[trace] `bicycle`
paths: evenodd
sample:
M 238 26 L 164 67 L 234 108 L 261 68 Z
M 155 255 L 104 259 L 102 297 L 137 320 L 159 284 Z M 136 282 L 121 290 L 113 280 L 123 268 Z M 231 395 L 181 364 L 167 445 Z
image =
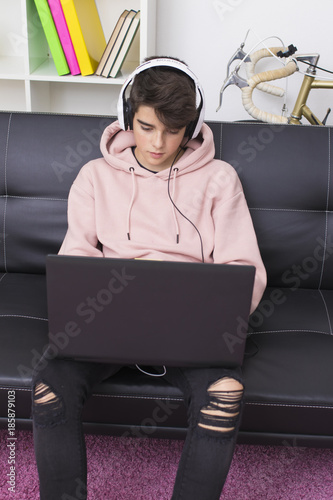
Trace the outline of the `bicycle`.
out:
M 220 91 L 220 99 L 219 106 L 216 111 L 220 109 L 222 105 L 222 97 L 223 93 L 228 86 L 233 84 L 240 88 L 242 92 L 242 102 L 245 109 L 251 116 L 257 120 L 269 123 L 280 123 L 301 124 L 302 117 L 306 118 L 311 125 L 325 125 L 331 109 L 329 107 L 323 121 L 319 120 L 306 104 L 309 94 L 312 89 L 333 89 L 333 80 L 316 79 L 316 69 L 333 73 L 318 66 L 319 54 L 306 54 L 294 55 L 298 49 L 294 45 L 266 48 L 260 49 L 253 53 L 244 51 L 245 39 L 230 59 L 227 66 L 227 75 Z M 289 117 L 275 114 L 258 109 L 253 102 L 252 97 L 254 89 L 258 89 L 264 92 L 281 97 L 284 95 L 284 90 L 280 88 L 267 83 L 267 82 L 290 76 L 299 70 L 298 62 L 306 63 L 309 66 L 304 75 L 303 79 L 293 110 Z M 258 73 L 255 72 L 255 68 L 258 61 L 266 57 L 274 56 L 280 60 L 285 59 L 283 67 Z M 244 78 L 239 75 L 240 66 L 245 63 L 247 78 Z M 242 60 L 231 73 L 230 72 L 230 67 L 235 60 Z

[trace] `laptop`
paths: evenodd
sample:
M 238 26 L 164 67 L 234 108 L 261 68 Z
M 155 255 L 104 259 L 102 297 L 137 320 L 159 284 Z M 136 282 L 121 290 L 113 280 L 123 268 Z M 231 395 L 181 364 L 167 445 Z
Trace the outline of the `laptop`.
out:
M 108 258 L 56 255 L 48 255 L 46 263 L 49 334 L 49 345 L 53 356 L 100 362 L 107 362 L 125 365 L 137 364 L 149 366 L 220 366 L 233 367 L 242 365 L 255 271 L 253 266 Z

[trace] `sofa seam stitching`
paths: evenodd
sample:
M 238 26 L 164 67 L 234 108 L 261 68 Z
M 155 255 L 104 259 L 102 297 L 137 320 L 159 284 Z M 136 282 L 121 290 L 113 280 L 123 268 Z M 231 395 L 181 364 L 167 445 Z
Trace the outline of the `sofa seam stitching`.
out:
M 328 335 L 332 335 L 332 332 L 328 332 L 316 330 L 294 329 L 283 329 L 285 330 L 279 329 L 281 330 L 273 330 L 257 331 L 249 332 L 248 336 L 259 334 L 268 333 L 279 333 L 290 332 L 309 333 L 315 333 Z
M 323 213 L 327 214 L 333 212 L 330 210 L 320 210 L 300 209 L 296 209 L 282 208 L 254 207 L 249 207 L 249 209 L 255 211 L 255 210 L 260 211 L 276 211 L 295 212 L 315 213 Z
M 327 317 L 328 324 L 330 331 L 330 335 L 332 335 L 332 327 L 329 315 L 329 313 L 326 301 L 324 296 L 321 290 L 318 290 L 324 304 L 325 309 Z
M 324 254 L 323 254 L 325 257 L 327 247 L 328 222 L 328 217 L 329 199 L 330 189 L 329 191 L 330 181 L 330 176 L 331 172 L 330 167 L 330 150 L 331 138 L 330 131 L 328 128 L 328 164 L 327 183 L 326 206 L 326 210 L 325 231 L 325 235 L 324 240 L 325 244 L 324 249 Z M 320 276 L 318 287 L 318 289 L 320 289 L 322 285 L 322 283 L 324 272 L 325 263 L 326 259 L 324 258 L 322 261 L 321 271 Z M 327 309 L 326 309 L 331 333 L 332 333 L 332 331 L 329 318 Z
M 4 267 L 6 273 L 7 271 L 7 266 L 6 243 L 6 222 L 7 208 L 8 196 L 7 173 L 8 148 L 9 140 L 9 135 L 11 124 L 12 114 L 10 114 L 9 117 L 7 131 L 6 142 L 4 168 L 4 173 L 5 195 L 5 202 L 3 218 L 3 243 L 4 263 Z
M 0 314 L 0 318 L 5 317 L 21 318 L 37 320 L 46 321 L 48 321 L 48 318 L 37 317 L 35 316 L 22 315 L 6 314 Z
M 273 403 L 275 402 L 270 403 L 258 402 L 254 402 L 246 401 L 245 403 L 246 405 L 267 406 L 276 406 L 285 407 L 306 408 L 327 409 L 333 409 L 333 406 L 315 405 L 310 405 L 300 404 L 300 405 L 284 403 Z
M 7 195 L 0 195 L 0 198 L 6 198 L 23 199 L 49 201 L 62 201 L 67 202 L 67 199 L 65 198 L 50 198 L 26 196 Z
M 173 401 L 183 401 L 183 397 L 172 397 L 158 396 L 152 397 L 154 396 L 130 395 L 121 395 L 103 394 L 93 393 L 91 397 L 96 396 L 94 397 L 118 398 L 122 398 L 129 399 L 127 398 L 142 399 L 158 400 Z M 29 392 L 31 391 L 31 388 L 27 388 L 11 386 L 2 386 L 1 388 L 0 386 L 0 391 L 3 390 L 5 391 L 14 388 L 18 391 Z
M 184 398 L 178 397 L 158 397 L 160 396 L 153 397 L 149 396 L 123 395 L 101 394 L 93 393 L 91 397 L 115 398 L 128 399 L 144 399 L 157 400 L 174 401 L 178 401 L 182 402 Z M 294 404 L 284 403 L 269 403 L 261 402 L 245 401 L 245 405 L 266 406 L 294 407 L 296 408 L 327 409 L 332 409 L 333 411 L 333 406 L 321 405 L 317 404 L 317 405 Z M 11 389 L 14 387 L 16 391 L 30 392 L 32 390 L 29 388 L 18 388 L 14 386 L 2 387 L 1 386 L 0 390 L 6 390 Z

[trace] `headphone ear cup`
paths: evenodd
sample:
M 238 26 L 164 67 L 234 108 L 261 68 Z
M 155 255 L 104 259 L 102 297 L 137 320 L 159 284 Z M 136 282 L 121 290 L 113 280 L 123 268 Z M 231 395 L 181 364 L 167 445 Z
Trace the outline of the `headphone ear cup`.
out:
M 188 138 L 189 140 L 193 138 L 196 128 L 197 127 L 200 120 L 200 111 L 198 111 L 198 114 L 196 119 L 188 124 L 186 128 L 184 136 Z M 201 124 L 200 127 L 201 129 Z
M 189 138 L 187 139 L 192 139 L 192 136 L 194 132 L 196 125 L 197 121 L 192 121 L 187 125 L 184 136 L 185 137 Z
M 133 115 L 131 103 L 129 98 L 125 100 L 124 109 L 124 118 L 125 130 L 129 129 L 132 130 L 133 130 Z

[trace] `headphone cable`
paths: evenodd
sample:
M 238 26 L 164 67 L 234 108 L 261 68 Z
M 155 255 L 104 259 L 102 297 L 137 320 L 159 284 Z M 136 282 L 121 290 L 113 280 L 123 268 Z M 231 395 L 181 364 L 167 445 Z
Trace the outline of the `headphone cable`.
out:
M 184 214 L 181 211 L 177 206 L 172 198 L 170 191 L 170 182 L 172 169 L 181 151 L 185 151 L 185 147 L 189 139 L 188 140 L 184 146 L 183 145 L 177 153 L 169 169 L 168 182 L 167 186 L 168 192 L 168 196 L 171 202 L 174 207 L 184 219 L 185 219 L 193 226 L 197 233 L 199 237 L 201 250 L 201 256 L 203 264 L 205 262 L 204 257 L 203 244 L 202 237 L 199 230 L 198 229 L 194 223 Z

